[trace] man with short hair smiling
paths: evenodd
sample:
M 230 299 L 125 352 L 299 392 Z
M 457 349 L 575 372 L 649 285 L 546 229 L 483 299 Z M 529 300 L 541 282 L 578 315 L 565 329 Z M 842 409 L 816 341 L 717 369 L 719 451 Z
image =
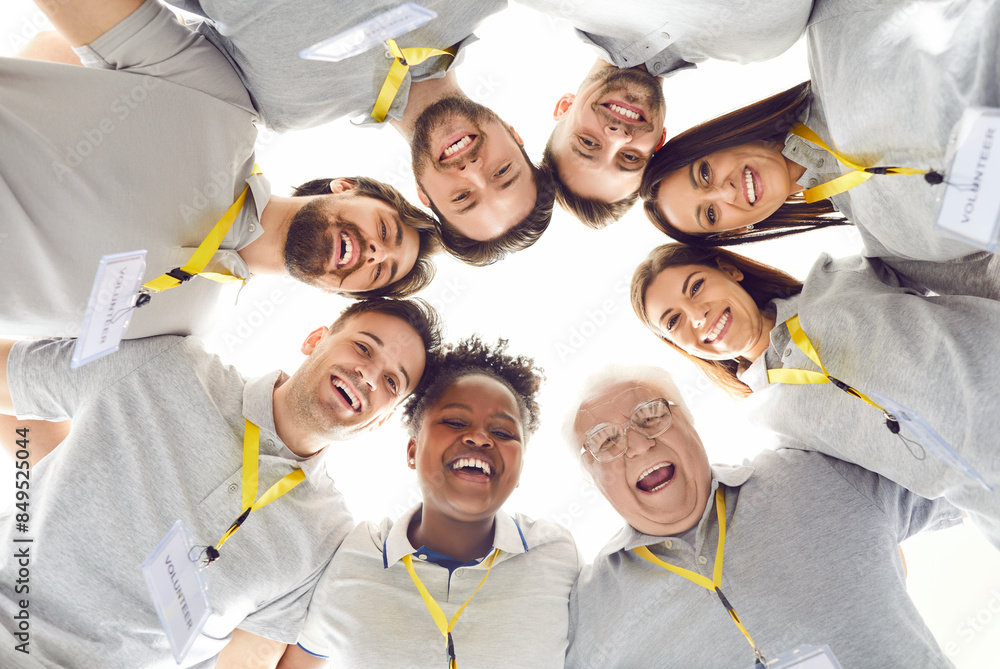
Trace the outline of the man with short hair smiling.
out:
M 236 628 L 284 643 L 295 643 L 312 590 L 330 556 L 354 524 L 320 454 L 326 446 L 382 424 L 420 380 L 428 351 L 441 343 L 436 313 L 420 301 L 379 299 L 354 303 L 330 326 L 310 332 L 300 350 L 309 357 L 291 377 L 278 371 L 250 380 L 203 349 L 197 339 L 168 336 L 126 341 L 119 352 L 71 371 L 72 340 L 29 340 L 0 343 L 0 411 L 49 419 L 73 418 L 73 428 L 56 453 L 30 469 L 30 521 L 16 520 L 16 512 L 0 517 L 0 532 L 11 546 L 29 547 L 31 589 L 18 590 L 15 560 L 0 561 L 0 666 L 125 668 L 174 664 L 140 566 L 179 518 L 190 532 L 201 556 L 219 556 L 204 570 L 211 614 L 181 666 L 210 666 Z M 243 510 L 247 484 L 254 501 L 276 482 L 301 469 L 302 481 L 263 507 L 259 501 L 232 536 L 220 541 Z M 16 651 L 21 631 L 16 614 L 30 602 L 29 654 Z M 250 484 L 244 479 L 247 445 L 260 470 Z
M 108 254 L 146 249 L 145 282 L 185 265 L 230 207 L 236 215 L 204 270 L 245 280 L 255 274 L 288 274 L 321 288 L 350 295 L 407 295 L 427 284 L 434 274 L 428 258 L 437 246 L 434 219 L 407 203 L 393 188 L 362 178 L 326 180 L 327 187 L 306 197 L 274 197 L 265 178 L 254 170 L 255 112 L 236 73 L 218 51 L 155 1 L 40 3 L 89 68 L 18 59 L 0 61 L 0 130 L 6 145 L 0 165 L 0 184 L 8 195 L 0 200 L 5 239 L 0 247 L 0 332 L 8 335 L 75 336 L 80 332 L 99 259 Z M 149 303 L 133 312 L 127 337 L 205 333 L 213 321 L 222 284 L 198 275 L 176 287 L 153 295 Z
M 668 373 L 657 368 L 611 369 L 589 379 L 565 428 L 570 447 L 598 489 L 627 523 L 582 572 L 571 599 L 568 667 L 750 667 L 755 662 L 754 646 L 767 661 L 803 645 L 828 645 L 843 667 L 951 666 L 907 594 L 898 543 L 923 529 L 936 529 L 960 522 L 960 511 L 943 500 L 927 500 L 861 467 L 784 442 L 740 466 L 710 465 L 692 419 Z
M 771 59 L 789 48 L 803 34 L 812 6 L 812 0 L 786 0 L 738 5 L 718 0 L 695 3 L 678 0 L 641 1 L 629 4 L 628 10 L 605 0 L 519 0 L 533 9 L 571 22 L 579 38 L 597 51 L 600 57 L 575 95 L 567 92 L 558 100 L 553 117 L 558 122 L 546 147 L 541 166 L 553 176 L 559 204 L 590 227 L 599 229 L 621 217 L 635 202 L 642 175 L 641 169 L 665 140 L 662 78 L 710 58 L 744 63 Z M 616 82 L 615 68 L 624 76 Z
M 374 8 L 366 3 L 313 0 L 302 2 L 272 2 L 172 0 L 171 4 L 209 19 L 198 28 L 233 64 L 267 125 L 278 131 L 308 128 L 346 116 L 362 117 L 361 125 L 391 123 L 410 144 L 421 201 L 440 217 L 445 248 L 469 264 L 485 265 L 535 242 L 550 222 L 553 195 L 547 179 L 530 161 L 515 130 L 487 108 L 469 99 L 459 86 L 453 68 L 460 62 L 464 48 L 478 39 L 471 33 L 485 18 L 505 8 L 506 0 L 467 2 L 460 0 L 426 0 L 419 4 L 437 13 L 437 17 L 394 38 L 400 49 L 433 48 L 450 52 L 409 63 L 396 92 L 385 97 L 383 86 L 394 60 L 387 43 L 380 44 L 331 63 L 302 59 L 299 52 L 403 4 L 394 0 Z M 383 101 L 382 111 L 376 111 L 376 101 Z

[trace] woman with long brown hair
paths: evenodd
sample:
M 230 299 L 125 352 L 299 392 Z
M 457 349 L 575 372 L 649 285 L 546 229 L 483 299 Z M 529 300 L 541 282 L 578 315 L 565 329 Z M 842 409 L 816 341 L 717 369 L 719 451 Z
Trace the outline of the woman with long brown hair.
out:
M 669 236 L 689 244 L 723 246 L 778 237 L 851 221 L 859 227 L 866 255 L 882 258 L 920 285 L 942 293 L 967 294 L 1000 299 L 1000 262 L 971 243 L 937 230 L 938 201 L 944 191 L 963 184 L 949 184 L 948 140 L 967 107 L 1000 107 L 1000 4 L 995 0 L 958 0 L 951 2 L 856 3 L 816 2 L 807 28 L 811 81 L 692 128 L 672 139 L 653 157 L 639 190 L 649 219 Z M 851 172 L 854 185 L 831 181 Z M 936 26 L 932 40 L 922 25 Z
M 752 419 L 815 450 L 864 466 L 928 498 L 943 496 L 969 512 L 991 542 L 1000 549 L 1000 454 L 995 447 L 1000 427 L 1000 395 L 993 365 L 1000 356 L 1000 304 L 993 300 L 963 296 L 927 296 L 901 286 L 895 273 L 878 260 L 854 256 L 835 260 L 823 254 L 802 283 L 789 275 L 723 249 L 669 244 L 655 248 L 633 274 L 631 301 L 638 317 L 654 334 L 693 361 L 718 385 L 735 397 L 752 397 Z M 927 425 L 948 447 L 920 430 Z M 935 457 L 950 447 L 958 458 Z M 979 474 L 963 471 L 964 461 Z

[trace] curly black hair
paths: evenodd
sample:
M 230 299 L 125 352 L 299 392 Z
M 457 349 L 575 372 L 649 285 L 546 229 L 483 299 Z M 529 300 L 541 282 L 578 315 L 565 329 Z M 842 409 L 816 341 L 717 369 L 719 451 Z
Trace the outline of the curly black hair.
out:
M 484 343 L 478 335 L 473 335 L 453 344 L 446 344 L 435 354 L 429 354 L 421 382 L 406 402 L 403 409 L 402 422 L 411 437 L 415 437 L 419 429 L 423 414 L 429 406 L 433 405 L 453 382 L 462 377 L 474 374 L 483 374 L 496 379 L 508 387 L 517 399 L 522 425 L 528 437 L 539 427 L 539 409 L 537 398 L 544 376 L 543 370 L 536 366 L 533 358 L 526 356 L 514 356 L 507 353 L 508 340 L 500 338 L 493 347 Z

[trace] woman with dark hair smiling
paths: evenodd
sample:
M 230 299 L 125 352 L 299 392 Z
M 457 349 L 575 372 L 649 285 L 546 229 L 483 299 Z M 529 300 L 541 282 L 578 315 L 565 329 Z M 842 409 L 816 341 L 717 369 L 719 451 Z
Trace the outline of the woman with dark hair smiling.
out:
M 631 301 L 636 314 L 651 331 L 702 369 L 714 382 L 735 397 L 753 397 L 751 417 L 756 422 L 832 456 L 858 464 L 929 498 L 944 497 L 969 513 L 993 545 L 1000 548 L 1000 455 L 995 446 L 1000 429 L 1000 399 L 994 365 L 1000 357 L 1000 303 L 968 296 L 925 296 L 900 285 L 897 275 L 878 260 L 855 256 L 835 260 L 824 253 L 801 284 L 786 274 L 723 249 L 668 244 L 655 248 L 632 276 Z M 929 426 L 948 446 L 921 432 L 921 425 Z
M 850 3 L 822 0 L 815 2 L 807 33 L 812 81 L 690 129 L 667 142 L 650 163 L 640 189 L 647 215 L 657 227 L 676 240 L 695 245 L 723 246 L 778 237 L 850 221 L 857 225 L 868 256 L 883 258 L 915 284 L 942 293 L 976 295 L 1000 300 L 1000 260 L 936 228 L 940 197 L 948 187 L 948 139 L 968 107 L 1000 107 L 1000 4 L 996 0 L 910 1 L 883 3 Z M 934 25 L 933 39 L 925 28 Z
M 537 398 L 542 376 L 531 358 L 508 355 L 504 339 L 492 348 L 473 336 L 451 347 L 431 365 L 405 407 L 403 421 L 411 436 L 406 449 L 407 465 L 415 470 L 424 501 L 395 521 L 363 522 L 344 540 L 317 586 L 298 645 L 287 649 L 278 667 L 439 667 L 447 654 L 449 667 L 466 669 L 500 667 L 562 667 L 568 642 L 568 605 L 570 590 L 580 569 L 578 553 L 569 531 L 548 521 L 534 521 L 520 514 L 509 515 L 500 508 L 518 485 L 527 438 L 539 425 Z

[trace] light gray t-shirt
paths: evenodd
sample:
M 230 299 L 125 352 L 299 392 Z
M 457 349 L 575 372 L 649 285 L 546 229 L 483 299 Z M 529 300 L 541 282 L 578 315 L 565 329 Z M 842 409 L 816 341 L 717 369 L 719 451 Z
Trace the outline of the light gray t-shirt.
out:
M 811 0 L 778 0 L 748 4 L 728 1 L 693 2 L 682 0 L 648 0 L 629 2 L 626 6 L 605 0 L 517 0 L 522 4 L 547 14 L 569 20 L 583 41 L 595 47 L 602 58 L 622 69 L 644 64 L 651 75 L 664 76 L 711 58 L 746 63 L 770 59 L 787 50 L 802 35 L 813 4 Z
M 30 546 L 30 593 L 15 593 L 16 565 L 10 558 L 0 559 L 0 666 L 122 669 L 176 667 L 139 567 L 178 518 L 192 533 L 195 545 L 215 545 L 241 512 L 242 450 L 246 419 L 260 427 L 259 494 L 300 465 L 307 477 L 296 488 L 252 514 L 222 548 L 220 559 L 206 569 L 212 613 L 182 667 L 210 667 L 235 627 L 285 643 L 295 643 L 312 591 L 333 552 L 354 524 L 319 455 L 299 462 L 274 432 L 272 395 L 279 371 L 250 381 L 204 350 L 195 338 L 159 337 L 124 342 L 118 354 L 69 370 L 73 340 L 28 340 L 16 343 L 8 362 L 8 382 L 17 414 L 50 419 L 73 418 L 73 429 L 54 456 L 47 457 L 31 470 L 28 532 L 16 531 L 16 507 L 0 515 L 0 533 L 7 546 Z M 14 652 L 15 613 L 22 598 L 30 605 L 30 655 Z M 13 544 L 15 538 L 32 538 L 31 544 Z
M 197 29 L 224 53 L 238 72 L 268 127 L 278 131 L 309 128 L 346 116 L 369 116 L 393 62 L 384 44 L 339 62 L 300 59 L 299 52 L 404 3 L 394 0 L 379 0 L 372 2 L 309 0 L 173 0 L 171 4 L 209 19 Z M 429 22 L 394 39 L 401 48 L 466 46 L 477 39 L 471 34 L 485 18 L 507 7 L 507 0 L 422 0 L 419 4 L 439 15 Z M 455 59 L 438 55 L 408 70 L 385 120 L 402 118 L 411 82 L 440 77 L 458 63 L 460 52 Z
M 1000 107 L 1000 1 L 987 0 L 817 0 L 806 31 L 814 102 L 807 125 L 839 152 L 864 166 L 905 166 L 946 171 L 946 148 L 954 126 L 967 106 Z M 979 250 L 933 230 L 938 210 L 936 201 L 943 186 L 929 186 L 922 176 L 878 175 L 833 199 L 835 206 L 860 228 L 868 255 L 945 262 Z M 820 181 L 827 181 L 849 170 L 831 157 Z
M 100 257 L 107 254 L 147 249 L 146 281 L 183 264 L 244 188 L 252 170 L 256 112 L 233 69 L 209 42 L 177 22 L 171 12 L 151 0 L 88 46 L 77 50 L 89 68 L 20 59 L 0 59 L 0 131 L 4 144 L 0 165 L 0 335 L 75 336 L 80 330 Z M 209 328 L 222 285 L 197 277 L 179 287 L 154 296 L 151 303 L 134 312 L 127 337 L 203 332 Z M 260 236 L 259 216 L 270 194 L 267 182 L 256 176 L 241 214 L 208 269 L 248 276 L 246 265 L 235 251 Z
M 824 253 L 807 275 L 801 295 L 774 301 L 778 323 L 770 334 L 770 348 L 739 376 L 754 392 L 749 406 L 751 419 L 812 449 L 861 465 L 927 498 L 944 497 L 969 513 L 990 541 L 1000 549 L 1000 391 L 995 368 L 1000 355 L 1000 301 L 964 296 L 924 296 L 899 285 L 894 274 L 877 260 L 855 256 L 834 260 Z M 830 384 L 800 385 L 767 382 L 767 370 L 779 368 L 820 370 L 792 341 L 784 322 L 795 314 L 829 374 L 864 393 L 877 392 L 917 413 L 994 486 L 993 493 L 937 458 L 929 449 L 906 443 L 887 429 L 883 413 Z M 906 428 L 899 435 L 914 438 Z
M 418 551 L 407 539 L 407 529 L 420 504 L 394 522 L 387 518 L 380 523 L 363 522 L 348 536 L 323 575 L 313 597 L 298 645 L 311 653 L 331 657 L 331 666 L 396 669 L 400 667 L 433 667 L 445 665 L 445 639 L 436 626 L 401 559 Z M 501 511 L 496 516 L 494 547 L 501 551 L 486 581 L 472 599 L 452 631 L 458 665 L 464 669 L 507 667 L 548 669 L 562 666 L 567 644 L 568 598 L 580 568 L 577 549 L 568 529 L 545 520 L 532 520 L 519 513 L 512 517 Z M 416 573 L 449 620 L 478 587 L 489 565 L 482 563 L 458 567 L 452 572 L 417 552 L 412 562 Z
M 864 469 L 818 453 L 782 448 L 763 452 L 740 467 L 714 466 L 710 500 L 697 526 L 695 545 L 669 538 L 645 535 L 627 526 L 602 549 L 593 565 L 584 568 L 570 601 L 571 639 L 566 666 L 574 669 L 732 667 L 751 667 L 755 659 L 750 646 L 714 593 L 643 559 L 630 550 L 643 545 L 664 561 L 712 579 L 719 533 L 714 491 L 721 486 L 725 493 L 727 526 L 721 588 L 759 648 L 769 659 L 800 644 L 829 645 L 843 667 L 901 667 L 921 669 L 951 666 L 907 594 L 898 543 L 923 529 L 936 529 L 960 522 L 960 513 L 944 501 L 928 501 Z

